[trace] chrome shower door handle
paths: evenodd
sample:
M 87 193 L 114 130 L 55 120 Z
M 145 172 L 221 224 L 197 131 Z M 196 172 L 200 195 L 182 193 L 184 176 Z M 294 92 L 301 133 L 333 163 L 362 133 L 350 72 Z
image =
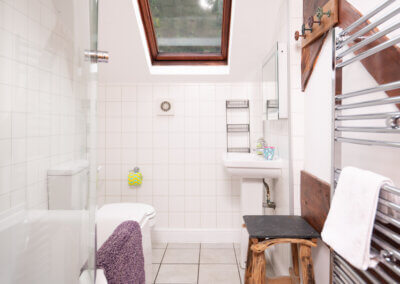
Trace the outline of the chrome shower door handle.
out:
M 89 50 L 85 50 L 84 54 L 86 62 L 87 61 L 102 63 L 108 63 L 109 58 L 109 54 L 107 51 Z

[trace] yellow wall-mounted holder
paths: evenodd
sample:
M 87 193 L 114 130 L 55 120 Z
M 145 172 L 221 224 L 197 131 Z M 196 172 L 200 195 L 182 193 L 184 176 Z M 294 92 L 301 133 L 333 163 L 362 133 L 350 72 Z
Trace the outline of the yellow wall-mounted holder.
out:
M 133 168 L 135 169 L 129 171 L 128 176 L 128 184 L 131 186 L 137 186 L 142 184 L 143 179 L 143 175 L 139 172 L 141 170 L 137 167 Z

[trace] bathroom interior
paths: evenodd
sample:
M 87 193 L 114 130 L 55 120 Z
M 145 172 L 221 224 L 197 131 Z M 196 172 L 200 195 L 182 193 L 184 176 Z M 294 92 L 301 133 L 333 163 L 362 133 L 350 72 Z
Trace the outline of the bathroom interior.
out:
M 396 167 L 400 160 L 400 0 L 83 0 L 0 0 L 0 284 L 62 283 L 175 284 L 182 283 L 249 284 L 322 283 L 400 283 L 400 176 Z

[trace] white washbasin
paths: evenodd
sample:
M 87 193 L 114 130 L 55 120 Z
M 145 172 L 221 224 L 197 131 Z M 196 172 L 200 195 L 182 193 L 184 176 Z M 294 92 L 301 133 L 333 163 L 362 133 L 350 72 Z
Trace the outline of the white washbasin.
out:
M 283 161 L 279 158 L 275 160 L 266 160 L 263 156 L 252 153 L 224 153 L 223 157 L 223 161 L 224 165 L 229 173 L 234 176 L 238 176 L 244 178 L 278 178 L 281 174 L 281 170 L 283 165 Z

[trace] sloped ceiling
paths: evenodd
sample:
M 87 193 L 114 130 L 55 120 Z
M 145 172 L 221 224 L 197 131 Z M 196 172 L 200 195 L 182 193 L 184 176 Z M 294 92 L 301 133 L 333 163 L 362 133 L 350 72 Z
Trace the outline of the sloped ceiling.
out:
M 110 52 L 110 62 L 106 64 L 100 64 L 99 71 L 99 82 L 118 83 L 143 83 L 166 82 L 234 82 L 253 81 L 257 80 L 260 73 L 262 62 L 276 40 L 276 33 L 279 29 L 278 25 L 287 15 L 286 0 L 233 0 L 233 14 L 231 30 L 230 63 L 230 75 L 151 75 L 146 60 L 146 55 L 140 34 L 138 23 L 132 2 L 138 0 L 100 0 L 99 5 L 99 49 Z

